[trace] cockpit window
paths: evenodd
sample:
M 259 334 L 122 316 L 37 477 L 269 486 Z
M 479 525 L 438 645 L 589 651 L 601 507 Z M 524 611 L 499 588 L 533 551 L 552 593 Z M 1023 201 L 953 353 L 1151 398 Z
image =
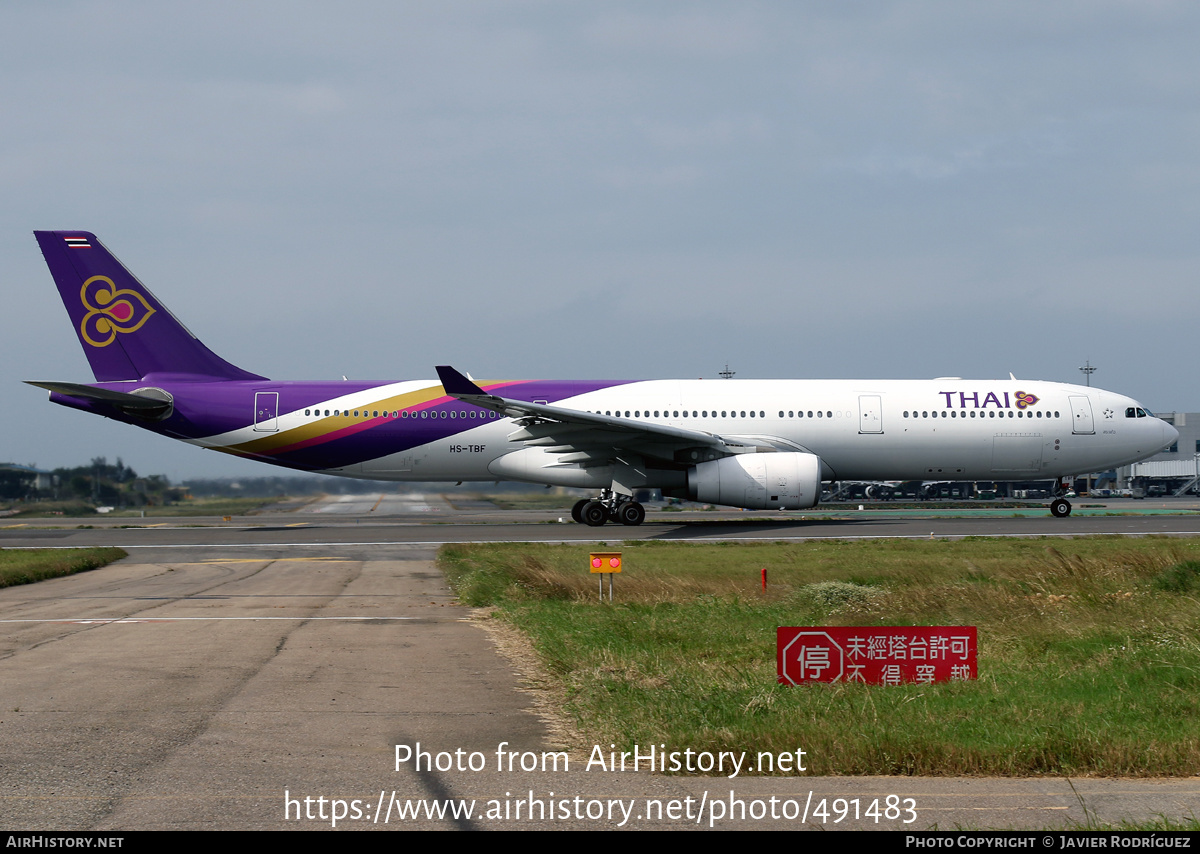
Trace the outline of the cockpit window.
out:
M 1136 410 L 1134 407 L 1130 407 L 1125 410 L 1125 418 L 1132 418 L 1136 417 Z

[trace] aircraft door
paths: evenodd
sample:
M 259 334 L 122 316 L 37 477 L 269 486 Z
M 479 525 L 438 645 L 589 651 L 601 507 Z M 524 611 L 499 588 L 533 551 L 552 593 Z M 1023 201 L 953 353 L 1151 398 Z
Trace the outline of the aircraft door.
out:
M 1093 417 L 1090 399 L 1086 396 L 1078 395 L 1072 395 L 1069 399 L 1071 404 L 1072 412 L 1072 433 L 1077 434 L 1095 434 Z
M 278 413 L 278 392 L 256 392 L 255 398 L 254 431 L 259 432 L 275 432 L 279 429 L 277 419 Z
M 881 395 L 859 395 L 860 414 L 859 423 L 859 434 L 876 434 L 883 433 Z

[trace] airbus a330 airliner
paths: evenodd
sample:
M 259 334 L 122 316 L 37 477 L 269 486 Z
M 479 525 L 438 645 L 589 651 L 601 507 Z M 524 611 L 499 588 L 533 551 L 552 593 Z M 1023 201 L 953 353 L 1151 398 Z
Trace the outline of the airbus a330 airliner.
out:
M 35 234 L 97 382 L 37 382 L 55 403 L 111 418 L 203 447 L 298 470 L 362 479 L 406 481 L 516 481 L 596 489 L 599 496 L 576 504 L 574 519 L 598 527 L 609 521 L 638 526 L 646 516 L 633 491 L 655 487 L 667 495 L 752 509 L 800 510 L 817 504 L 823 480 L 1033 480 L 1111 469 L 1149 457 L 1174 442 L 1178 433 L 1131 398 L 1094 388 L 1025 380 L 833 380 L 475 381 L 448 366 L 437 367 L 440 382 L 274 381 L 231 365 L 203 345 L 90 232 L 38 230 Z M 1068 516 L 1072 507 L 1061 495 L 1050 504 L 1055 516 Z

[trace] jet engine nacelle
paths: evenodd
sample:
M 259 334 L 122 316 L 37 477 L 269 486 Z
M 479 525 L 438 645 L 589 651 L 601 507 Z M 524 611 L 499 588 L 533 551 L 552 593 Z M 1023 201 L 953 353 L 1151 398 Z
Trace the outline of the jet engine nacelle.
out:
M 821 484 L 821 461 L 815 454 L 794 452 L 737 455 L 701 463 L 689 470 L 688 487 L 690 496 L 697 501 L 755 509 L 802 509 L 815 506 L 819 500 Z

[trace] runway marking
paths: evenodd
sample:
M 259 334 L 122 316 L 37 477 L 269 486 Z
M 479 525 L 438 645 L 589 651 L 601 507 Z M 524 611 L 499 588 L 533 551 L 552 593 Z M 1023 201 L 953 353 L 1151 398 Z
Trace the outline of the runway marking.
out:
M 705 543 L 736 542 L 759 543 L 772 542 L 902 540 L 958 540 L 977 537 L 998 538 L 1054 538 L 1073 539 L 1106 536 L 1130 537 L 1163 536 L 1197 537 L 1200 531 L 1117 531 L 939 534 L 900 535 L 896 534 L 864 535 L 800 535 L 788 536 L 770 533 L 755 537 L 682 537 L 665 539 L 643 538 L 632 542 L 650 542 Z M 200 548 L 212 550 L 228 549 L 237 550 L 265 548 L 322 548 L 428 546 L 467 544 L 536 544 L 587 545 L 600 541 L 592 539 L 536 539 L 520 538 L 508 540 L 487 539 L 483 540 L 376 541 L 242 543 L 195 543 L 135 544 L 4 546 L 11 550 L 65 550 L 100 547 L 114 547 L 124 549 L 175 549 Z M 287 560 L 356 560 L 352 558 L 287 558 Z M 210 559 L 215 563 L 249 561 L 253 559 Z
M 1200 530 L 1140 530 L 1136 531 L 1006 532 L 972 533 L 886 534 L 859 535 L 845 534 L 800 534 L 786 535 L 779 532 L 766 532 L 760 536 L 668 536 L 649 536 L 637 538 L 631 542 L 713 543 L 730 542 L 753 543 L 831 541 L 920 540 L 937 539 L 951 541 L 976 537 L 999 538 L 1050 538 L 1071 539 L 1108 536 L 1131 538 L 1150 536 L 1198 537 Z M 8 550 L 65 550 L 101 547 L 114 547 L 128 550 L 149 549 L 186 549 L 227 550 L 324 548 L 339 549 L 358 547 L 433 547 L 462 544 L 522 544 L 589 545 L 602 540 L 582 538 L 560 538 L 467 539 L 412 541 L 400 540 L 388 541 L 254 542 L 145 543 L 117 544 L 52 545 L 41 543 L 34 545 L 4 545 Z M 311 560 L 352 561 L 358 558 L 325 557 L 295 558 L 279 558 L 275 560 Z M 222 559 L 212 558 L 205 563 L 254 562 L 254 559 Z
M 397 621 L 407 621 L 421 619 L 416 617 L 376 616 L 309 617 L 299 615 L 290 617 L 277 616 L 241 617 L 198 617 L 136 618 L 68 618 L 46 619 L 0 619 L 0 624 L 30 623 L 79 624 L 85 625 L 96 624 L 163 623 L 193 621 L 308 621 L 367 621 L 374 620 Z
M 307 557 L 284 558 L 283 560 L 290 562 L 313 562 L 318 561 L 341 562 L 349 562 L 354 559 L 349 558 L 325 556 L 311 556 Z M 200 565 L 234 563 L 260 563 L 263 559 L 247 559 L 229 558 L 227 559 L 209 559 L 192 562 L 188 565 Z

